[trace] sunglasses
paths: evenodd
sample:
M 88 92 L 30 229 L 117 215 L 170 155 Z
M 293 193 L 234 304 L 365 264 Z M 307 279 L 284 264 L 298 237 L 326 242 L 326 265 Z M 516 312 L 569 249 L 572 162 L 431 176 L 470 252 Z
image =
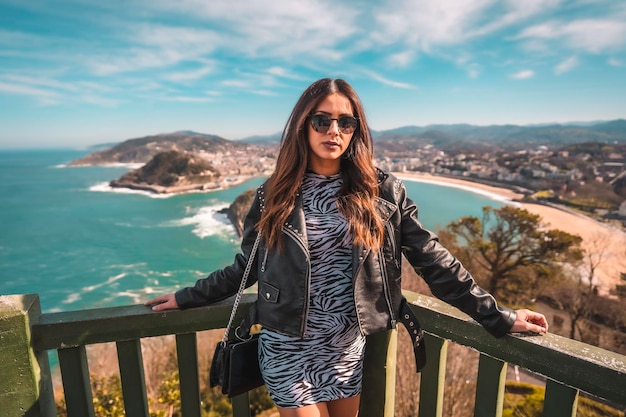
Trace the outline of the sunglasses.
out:
M 337 121 L 338 128 L 341 133 L 346 134 L 351 134 L 355 131 L 358 126 L 358 118 L 351 116 L 342 116 L 338 118 L 331 118 L 327 116 L 318 114 L 311 116 L 311 125 L 314 130 L 319 133 L 326 133 L 329 129 L 333 120 Z

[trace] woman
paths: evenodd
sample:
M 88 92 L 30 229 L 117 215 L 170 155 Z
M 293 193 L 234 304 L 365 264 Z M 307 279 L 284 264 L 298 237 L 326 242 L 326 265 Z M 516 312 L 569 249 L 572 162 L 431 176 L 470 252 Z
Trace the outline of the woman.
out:
M 308 87 L 297 102 L 286 125 L 274 173 L 257 191 L 255 200 L 245 220 L 241 251 L 232 265 L 214 272 L 191 287 L 146 302 L 156 311 L 197 306 L 224 299 L 236 293 L 256 235 L 261 233 L 262 239 L 247 285 L 258 283 L 257 318 L 262 327 L 259 346 L 259 362 L 267 388 L 282 417 L 313 416 L 341 417 L 358 415 L 365 336 L 395 327 L 401 302 L 401 255 L 405 255 L 414 268 L 419 268 L 434 295 L 466 312 L 496 336 L 519 331 L 546 332 L 548 325 L 543 315 L 527 310 L 514 311 L 498 306 L 493 297 L 477 286 L 468 271 L 441 245 L 433 233 L 423 228 L 417 218 L 417 207 L 407 196 L 404 186 L 397 178 L 374 168 L 372 139 L 361 101 L 352 87 L 344 80 L 322 79 Z

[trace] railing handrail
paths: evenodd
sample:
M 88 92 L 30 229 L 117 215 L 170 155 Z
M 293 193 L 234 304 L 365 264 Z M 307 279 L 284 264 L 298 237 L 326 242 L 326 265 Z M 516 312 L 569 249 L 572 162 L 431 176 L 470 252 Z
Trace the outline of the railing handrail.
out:
M 57 349 L 83 345 L 139 339 L 149 337 L 189 333 L 207 330 L 224 328 L 231 312 L 233 298 L 229 298 L 207 306 L 184 310 L 168 310 L 154 313 L 149 307 L 139 304 L 135 305 L 50 313 L 42 314 L 39 321 L 33 325 L 33 346 L 36 351 Z M 256 295 L 244 293 L 235 322 L 242 320 L 248 308 L 256 299 Z

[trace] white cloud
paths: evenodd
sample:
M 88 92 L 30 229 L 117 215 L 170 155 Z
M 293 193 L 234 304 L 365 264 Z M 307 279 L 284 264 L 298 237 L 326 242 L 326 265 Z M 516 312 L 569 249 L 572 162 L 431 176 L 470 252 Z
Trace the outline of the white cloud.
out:
M 499 30 L 510 27 L 530 19 L 555 10 L 562 0 L 509 0 L 505 1 L 495 0 L 389 0 L 377 9 L 373 9 L 372 15 L 376 22 L 371 36 L 375 44 L 382 45 L 392 44 L 398 42 L 429 53 L 434 52 L 435 48 L 463 44 L 470 40 L 491 34 Z
M 214 101 L 214 99 L 210 97 L 204 97 L 182 96 L 164 96 L 158 98 L 159 100 L 166 101 L 180 102 L 189 103 L 205 103 Z
M 0 81 L 0 92 L 4 93 L 29 96 L 35 98 L 39 103 L 48 105 L 57 104 L 61 101 L 62 97 L 59 93 L 52 91 L 27 85 L 11 83 L 11 85 Z
M 577 66 L 578 66 L 578 58 L 574 56 L 568 58 L 560 63 L 555 67 L 555 73 L 556 75 L 560 75 L 571 70 Z
M 623 61 L 619 60 L 615 58 L 609 58 L 607 62 L 608 64 L 608 65 L 616 67 L 622 67 L 626 66 Z
M 283 68 L 281 67 L 272 67 L 267 70 L 267 73 L 273 75 L 281 77 L 286 77 L 288 76 L 288 72 Z
M 116 99 L 104 97 L 98 95 L 92 94 L 81 94 L 77 97 L 79 102 L 83 103 L 92 104 L 104 107 L 115 107 L 119 105 L 120 101 Z
M 174 72 L 163 76 L 162 78 L 166 80 L 177 82 L 186 82 L 195 81 L 213 72 L 214 70 L 213 66 L 203 66 L 203 67 L 193 70 L 188 71 Z
M 372 71 L 365 70 L 364 72 L 367 76 L 376 81 L 389 86 L 396 88 L 405 89 L 415 89 L 416 87 L 410 84 L 390 80 Z
M 224 80 L 220 83 L 224 86 L 228 87 L 243 88 L 241 89 L 249 88 L 251 87 L 251 83 L 249 81 L 234 79 L 230 79 L 232 80 Z
M 276 67 L 272 67 L 267 70 L 267 74 L 281 78 L 289 79 L 294 80 L 298 80 L 300 81 L 305 79 L 305 78 L 282 67 L 274 66 Z
M 127 42 L 116 47 L 94 53 L 92 58 L 87 59 L 87 65 L 96 74 L 102 76 L 153 68 L 161 68 L 174 66 L 182 62 L 194 62 L 207 63 L 205 56 L 211 54 L 221 42 L 221 35 L 212 30 L 196 29 L 192 28 L 147 24 L 142 24 L 129 31 Z
M 478 78 L 481 72 L 480 66 L 477 64 L 474 63 L 470 64 L 465 68 L 469 77 L 473 79 L 474 79 Z
M 321 0 L 312 0 L 296 2 L 288 0 L 263 1 L 201 0 L 182 0 L 175 2 L 164 0 L 158 0 L 151 3 L 156 7 L 166 11 L 176 11 L 217 27 L 220 34 L 220 47 L 232 51 L 251 57 L 280 57 L 284 59 L 293 59 L 297 57 L 312 57 L 336 60 L 344 57 L 337 45 L 354 34 L 359 28 L 357 19 L 359 12 L 357 8 L 331 1 Z
M 253 94 L 263 96 L 274 96 L 278 95 L 274 92 L 269 90 L 251 90 L 250 92 Z
M 422 1 L 406 0 L 390 2 L 372 11 L 376 24 L 371 36 L 377 44 L 383 45 L 401 42 L 427 52 L 434 46 L 456 44 L 462 43 L 468 36 L 475 22 L 480 19 L 486 8 L 493 4 L 494 0 L 426 0 Z
M 554 9 L 561 3 L 561 0 L 526 0 L 522 1 L 514 0 L 508 0 L 501 5 L 504 9 L 502 13 L 498 13 L 490 17 L 487 23 L 476 28 L 473 35 L 486 35 L 507 27 L 511 26 L 528 19 Z
M 414 60 L 416 55 L 414 51 L 410 50 L 405 51 L 393 54 L 388 57 L 388 62 L 394 67 L 407 68 Z
M 114 91 L 112 87 L 89 81 L 72 81 L 74 82 L 63 81 L 44 76 L 37 76 L 9 73 L 7 74 L 0 74 L 0 92 L 29 96 L 37 100 L 40 104 L 55 105 L 71 102 L 94 104 L 108 107 L 112 107 L 118 104 L 118 100 L 100 95 L 103 93 L 109 93 Z
M 535 74 L 533 70 L 523 70 L 516 73 L 510 75 L 511 78 L 520 80 L 533 78 Z
M 523 30 L 520 34 L 516 36 L 516 39 L 527 39 L 537 41 L 556 41 L 562 43 L 570 49 L 583 51 L 593 53 L 601 53 L 616 50 L 622 50 L 626 45 L 626 20 L 598 19 L 584 19 L 570 22 L 556 21 L 551 21 L 535 25 Z
M 55 89 L 75 92 L 79 90 L 78 86 L 72 83 L 66 83 L 44 76 L 36 76 L 10 73 L 12 74 L 5 74 L 0 77 L 17 85 L 22 84 L 32 86 L 43 87 L 49 89 Z

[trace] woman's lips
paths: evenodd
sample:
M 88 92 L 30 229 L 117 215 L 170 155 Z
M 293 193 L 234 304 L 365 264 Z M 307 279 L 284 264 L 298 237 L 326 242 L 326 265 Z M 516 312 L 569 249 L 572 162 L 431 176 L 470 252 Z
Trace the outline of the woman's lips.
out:
M 328 142 L 323 142 L 323 145 L 329 148 L 340 148 L 340 144 L 335 142 L 330 142 L 326 141 Z

